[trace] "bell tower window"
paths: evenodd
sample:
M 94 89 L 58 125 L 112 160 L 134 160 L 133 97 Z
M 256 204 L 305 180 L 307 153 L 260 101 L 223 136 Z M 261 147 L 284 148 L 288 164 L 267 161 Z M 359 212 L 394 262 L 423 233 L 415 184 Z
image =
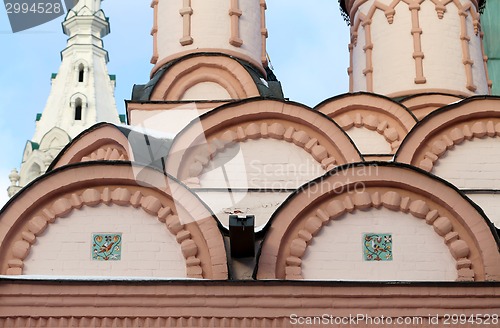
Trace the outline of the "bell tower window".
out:
M 82 120 L 82 100 L 79 98 L 77 98 L 75 104 L 75 120 L 79 121 Z
M 83 64 L 80 64 L 78 68 L 78 82 L 84 82 L 84 68 Z

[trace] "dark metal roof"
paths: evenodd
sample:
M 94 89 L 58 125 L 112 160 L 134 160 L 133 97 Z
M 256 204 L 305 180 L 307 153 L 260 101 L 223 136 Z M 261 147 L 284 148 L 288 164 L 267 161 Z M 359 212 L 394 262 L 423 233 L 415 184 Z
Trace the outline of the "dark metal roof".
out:
M 168 62 L 157 71 L 155 73 L 149 82 L 144 85 L 134 85 L 132 93 L 132 101 L 143 102 L 150 101 L 151 95 L 155 87 L 162 77 L 171 67 L 180 62 L 189 58 L 203 56 L 223 56 L 231 58 L 243 66 L 251 76 L 258 89 L 261 96 L 280 99 L 284 99 L 281 83 L 277 79 L 273 71 L 266 67 L 267 78 L 257 69 L 254 66 L 247 62 L 238 58 L 222 53 L 203 52 L 201 53 L 194 53 L 172 61 Z M 263 80 L 266 81 L 264 84 Z
M 164 160 L 169 151 L 172 144 L 172 139 L 168 138 L 161 138 L 149 135 L 147 131 L 142 131 L 139 129 L 133 129 L 133 127 L 121 126 L 117 126 L 113 124 L 105 122 L 101 122 L 96 124 L 82 132 L 63 148 L 50 165 L 47 170 L 47 172 L 54 170 L 54 167 L 61 157 L 79 140 L 96 130 L 104 126 L 111 126 L 115 128 L 127 138 L 129 143 L 129 151 L 133 152 L 134 162 L 136 163 L 162 171 L 164 171 Z

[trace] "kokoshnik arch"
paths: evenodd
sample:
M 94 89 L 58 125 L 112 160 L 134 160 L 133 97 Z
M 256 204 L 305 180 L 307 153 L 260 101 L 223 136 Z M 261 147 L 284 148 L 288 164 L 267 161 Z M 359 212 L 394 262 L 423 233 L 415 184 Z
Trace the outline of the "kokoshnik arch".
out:
M 335 95 L 312 108 L 287 100 L 267 59 L 266 0 L 212 0 L 152 0 L 153 30 L 152 70 L 149 83 L 135 85 L 121 124 L 114 108 L 114 78 L 106 73 L 107 56 L 100 39 L 110 31 L 99 1 L 80 0 L 63 22 L 70 38 L 45 111 L 41 115 L 33 141 L 27 142 L 20 174 L 11 172 L 10 202 L 0 211 L 0 326 L 93 326 L 246 327 L 293 326 L 289 315 L 317 316 L 327 312 L 339 317 L 357 313 L 390 318 L 437 316 L 439 325 L 444 325 L 445 313 L 489 316 L 498 323 L 500 280 L 500 206 L 500 98 L 493 96 L 496 74 L 489 74 L 488 56 L 497 57 L 482 42 L 496 32 L 481 21 L 485 0 L 346 0 L 339 3 L 350 25 L 349 93 Z M 244 245 L 256 254 L 241 258 L 233 247 Z M 255 226 L 230 221 L 230 215 L 255 221 Z M 249 239 L 234 237 L 237 229 L 245 232 Z

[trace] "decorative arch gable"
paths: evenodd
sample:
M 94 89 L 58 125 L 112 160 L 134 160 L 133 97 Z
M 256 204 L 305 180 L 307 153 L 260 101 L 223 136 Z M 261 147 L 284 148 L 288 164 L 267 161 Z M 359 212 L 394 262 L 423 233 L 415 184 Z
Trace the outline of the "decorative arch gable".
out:
M 76 76 L 74 80 L 74 81 L 78 83 L 85 83 L 87 84 L 89 80 L 88 76 L 90 71 L 92 70 L 92 66 L 88 64 L 87 60 L 82 59 L 78 59 L 78 60 L 74 62 L 73 67 Z M 87 101 L 86 97 L 85 99 L 85 103 Z M 74 99 L 71 100 L 74 101 Z
M 32 153 L 31 153 L 27 161 L 25 161 L 21 167 L 20 174 L 21 178 L 19 182 L 21 186 L 25 186 L 45 172 L 47 168 L 47 162 L 50 162 L 50 158 L 45 153 L 36 150 Z
M 83 107 L 87 107 L 88 103 L 88 101 L 87 96 L 80 92 L 76 92 L 78 93 L 73 94 L 70 99 L 71 104 L 74 104 L 78 98 L 79 99 L 80 99 L 82 103 Z
M 225 90 L 231 99 L 244 99 L 261 95 L 252 77 L 244 67 L 234 59 L 224 56 L 191 56 L 177 61 L 165 71 L 157 83 L 150 97 L 150 101 L 177 101 L 182 100 L 185 93 L 191 88 L 204 83 L 212 83 Z
M 226 279 L 228 272 L 224 244 L 216 222 L 210 212 L 200 200 L 176 180 L 159 172 L 142 167 L 132 167 L 130 163 L 116 164 L 97 163 L 66 167 L 49 173 L 15 196 L 15 201 L 9 203 L 0 214 L 0 272 L 7 274 L 22 274 L 25 259 L 32 247 L 36 247 L 35 239 L 51 225 L 55 224 L 75 210 L 104 204 L 108 206 L 131 206 L 142 210 L 165 225 L 169 232 L 175 236 L 186 262 L 187 277 L 213 279 Z
M 195 184 L 199 183 L 198 177 L 217 153 L 236 143 L 252 140 L 271 138 L 291 143 L 306 150 L 325 169 L 331 169 L 335 166 L 362 160 L 361 156 L 349 137 L 329 118 L 309 108 L 293 103 L 274 100 L 254 99 L 234 104 L 222 106 L 202 116 L 188 125 L 174 140 L 168 156 L 166 167 L 168 172 L 183 181 Z
M 56 147 L 63 147 L 67 145 L 71 140 L 70 136 L 63 130 L 57 127 L 54 127 L 41 138 L 39 149 L 44 150 L 50 149 Z
M 393 153 L 397 150 L 402 141 L 417 121 L 413 114 L 404 106 L 388 98 L 378 95 L 367 93 L 358 93 L 354 94 L 345 94 L 325 101 L 316 106 L 317 110 L 326 115 L 336 122 L 342 129 L 348 133 L 352 128 L 364 128 L 368 130 L 376 132 L 382 136 L 390 147 Z
M 397 153 L 395 159 L 398 162 L 410 164 L 432 173 L 435 163 L 448 152 L 453 150 L 455 146 L 472 139 L 500 136 L 500 98 L 496 97 L 482 97 L 472 97 L 456 104 L 448 106 L 434 112 L 418 124 L 406 138 Z
M 86 68 L 90 68 L 91 66 L 85 59 L 81 58 L 80 58 L 74 62 L 73 67 L 75 70 L 77 69 L 82 65 Z
M 107 123 L 100 123 L 83 132 L 78 136 L 65 148 L 61 152 L 50 166 L 48 171 L 67 165 L 82 162 L 105 160 L 113 161 L 114 160 L 120 160 L 125 161 L 130 159 L 129 152 L 129 147 L 127 137 L 114 125 Z
M 500 255 L 498 249 L 498 237 L 494 234 L 492 226 L 470 201 L 456 189 L 440 180 L 411 167 L 398 164 L 377 163 L 371 164 L 366 163 L 342 167 L 312 182 L 291 196 L 274 215 L 268 227 L 266 236 L 260 251 L 256 273 L 256 279 L 302 279 L 301 259 L 310 243 L 329 221 L 338 219 L 348 212 L 355 216 L 357 211 L 383 207 L 393 211 L 400 211 L 421 219 L 423 224 L 431 225 L 449 248 L 451 254 L 456 261 L 458 280 L 472 281 L 500 280 Z
M 29 159 L 29 157 L 35 150 L 39 149 L 39 144 L 32 141 L 28 140 L 25 145 L 25 146 L 23 154 L 23 162 Z

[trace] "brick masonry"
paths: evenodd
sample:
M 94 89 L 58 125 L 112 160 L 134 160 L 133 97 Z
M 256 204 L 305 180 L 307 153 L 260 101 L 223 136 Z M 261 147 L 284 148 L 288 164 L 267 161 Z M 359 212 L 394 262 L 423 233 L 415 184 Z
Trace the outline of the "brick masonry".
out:
M 489 194 L 482 194 L 468 193 L 467 196 L 473 200 L 477 204 L 480 206 L 488 217 L 494 224 L 498 228 L 500 228 L 500 194 L 496 193 L 496 194 L 491 193 Z
M 303 149 L 293 144 L 282 140 L 268 139 L 260 139 L 256 140 L 247 140 L 230 147 L 217 155 L 210 165 L 213 169 L 206 168 L 200 179 L 201 187 L 206 188 L 220 188 L 226 186 L 233 188 L 267 189 L 294 189 L 311 180 L 324 174 L 325 170 L 321 166 L 312 156 Z M 223 163 L 229 182 L 227 184 L 221 167 Z
M 354 142 L 362 154 L 390 154 L 392 150 L 390 144 L 385 140 L 384 136 L 375 131 L 368 130 L 367 128 L 353 128 L 347 131 L 349 136 Z
M 140 209 L 135 209 L 131 207 L 109 206 L 102 204 L 95 208 L 84 207 L 71 213 L 71 215 L 50 225 L 44 233 L 39 236 L 30 254 L 25 260 L 24 274 L 30 275 L 104 276 L 186 277 L 186 265 L 179 245 L 172 234 L 166 229 L 165 225 Z M 95 261 L 91 260 L 92 234 L 100 232 L 111 233 L 122 233 L 122 249 L 120 261 Z
M 341 280 L 374 281 L 394 280 L 401 281 L 453 281 L 457 279 L 457 272 L 454 259 L 441 237 L 437 235 L 431 226 L 427 225 L 424 221 L 402 212 L 394 212 L 383 208 L 356 212 L 356 215 L 345 214 L 341 219 L 329 222 L 312 241 L 302 260 L 302 270 L 304 279 L 321 280 Z M 363 237 L 364 233 L 392 233 L 393 255 L 393 261 L 381 262 L 368 262 L 363 260 Z
M 434 167 L 433 173 L 445 179 L 461 189 L 498 189 L 500 185 L 500 138 L 496 137 L 492 138 L 487 137 L 483 139 L 475 138 L 459 145 L 455 145 L 455 149 L 447 152 L 437 161 Z

